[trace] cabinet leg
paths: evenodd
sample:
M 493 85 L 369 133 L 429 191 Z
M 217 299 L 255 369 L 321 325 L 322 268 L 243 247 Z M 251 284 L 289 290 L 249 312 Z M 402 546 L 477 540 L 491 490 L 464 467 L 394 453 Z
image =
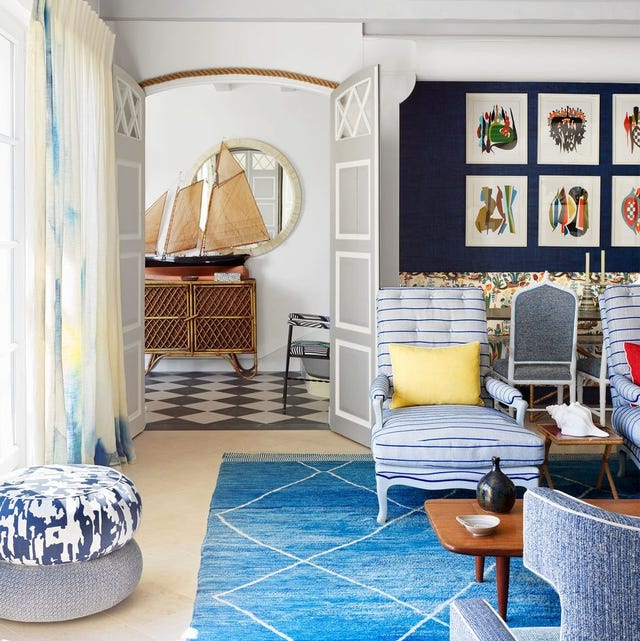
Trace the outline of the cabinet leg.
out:
M 247 379 L 252 378 L 256 375 L 257 371 L 257 354 L 253 354 L 253 364 L 248 368 L 244 368 L 240 363 L 238 359 L 236 354 L 224 354 L 223 357 L 229 361 L 238 375 L 242 377 Z
M 149 362 L 145 371 L 145 375 L 150 373 L 155 366 L 165 355 L 165 354 L 152 353 Z

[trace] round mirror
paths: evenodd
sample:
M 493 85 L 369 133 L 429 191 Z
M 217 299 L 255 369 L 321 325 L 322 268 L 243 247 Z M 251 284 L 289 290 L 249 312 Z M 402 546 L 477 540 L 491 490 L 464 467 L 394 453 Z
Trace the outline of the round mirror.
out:
M 294 168 L 285 156 L 272 146 L 258 139 L 227 139 L 224 142 L 245 173 L 268 234 L 270 238 L 259 242 L 234 248 L 234 253 L 249 253 L 254 256 L 263 254 L 277 247 L 287 238 L 294 228 L 300 216 L 302 200 L 300 182 Z M 204 180 L 205 190 L 217 182 L 216 169 L 216 158 L 221 149 L 219 144 L 206 151 L 196 162 L 191 172 L 193 182 Z

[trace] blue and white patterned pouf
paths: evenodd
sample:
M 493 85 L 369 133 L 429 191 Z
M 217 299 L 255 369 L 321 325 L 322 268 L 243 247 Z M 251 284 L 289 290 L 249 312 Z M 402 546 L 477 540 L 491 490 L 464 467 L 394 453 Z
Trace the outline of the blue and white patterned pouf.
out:
M 139 525 L 141 514 L 141 499 L 132 481 L 118 471 L 108 467 L 89 465 L 49 465 L 20 469 L 0 481 L 0 585 L 4 594 L 0 601 L 0 618 L 21 621 L 60 621 L 88 615 L 113 606 L 131 593 L 139 581 L 142 573 L 142 555 L 133 537 Z
M 141 499 L 133 483 L 118 471 L 108 467 L 89 465 L 46 465 L 19 470 L 0 482 L 0 559 L 13 563 L 32 565 L 47 565 L 89 560 L 105 555 L 122 547 L 132 538 L 139 524 L 141 513 Z

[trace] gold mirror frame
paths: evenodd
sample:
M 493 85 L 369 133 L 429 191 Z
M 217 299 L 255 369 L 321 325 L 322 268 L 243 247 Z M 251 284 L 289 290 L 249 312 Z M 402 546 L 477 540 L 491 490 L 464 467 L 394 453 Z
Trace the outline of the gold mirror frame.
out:
M 280 164 L 290 181 L 293 194 L 293 200 L 290 213 L 284 226 L 275 237 L 247 249 L 251 256 L 258 256 L 266 253 L 278 247 L 288 238 L 297 224 L 300 217 L 302 206 L 302 197 L 300 181 L 294 167 L 284 155 L 272 145 L 256 139 L 249 138 L 226 139 L 224 142 L 231 151 L 237 148 L 255 149 L 271 156 Z M 205 161 L 220 151 L 220 143 L 206 150 L 195 162 L 190 172 L 192 183 L 196 178 L 196 174 Z

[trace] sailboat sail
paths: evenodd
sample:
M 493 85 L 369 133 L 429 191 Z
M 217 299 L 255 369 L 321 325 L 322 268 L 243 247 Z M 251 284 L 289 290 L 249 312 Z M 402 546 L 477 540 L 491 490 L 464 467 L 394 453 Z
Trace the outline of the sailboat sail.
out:
M 166 238 L 164 252 L 168 254 L 196 249 L 200 234 L 200 221 L 203 181 L 201 180 L 178 190 L 175 198 Z
M 217 182 L 212 188 L 208 208 L 208 214 L 203 236 L 201 252 L 226 249 L 269 240 L 269 235 L 256 202 L 244 171 L 226 145 L 222 142 L 216 161 Z
M 166 202 L 168 194 L 166 191 L 145 211 L 145 253 L 156 253 L 157 242 Z

